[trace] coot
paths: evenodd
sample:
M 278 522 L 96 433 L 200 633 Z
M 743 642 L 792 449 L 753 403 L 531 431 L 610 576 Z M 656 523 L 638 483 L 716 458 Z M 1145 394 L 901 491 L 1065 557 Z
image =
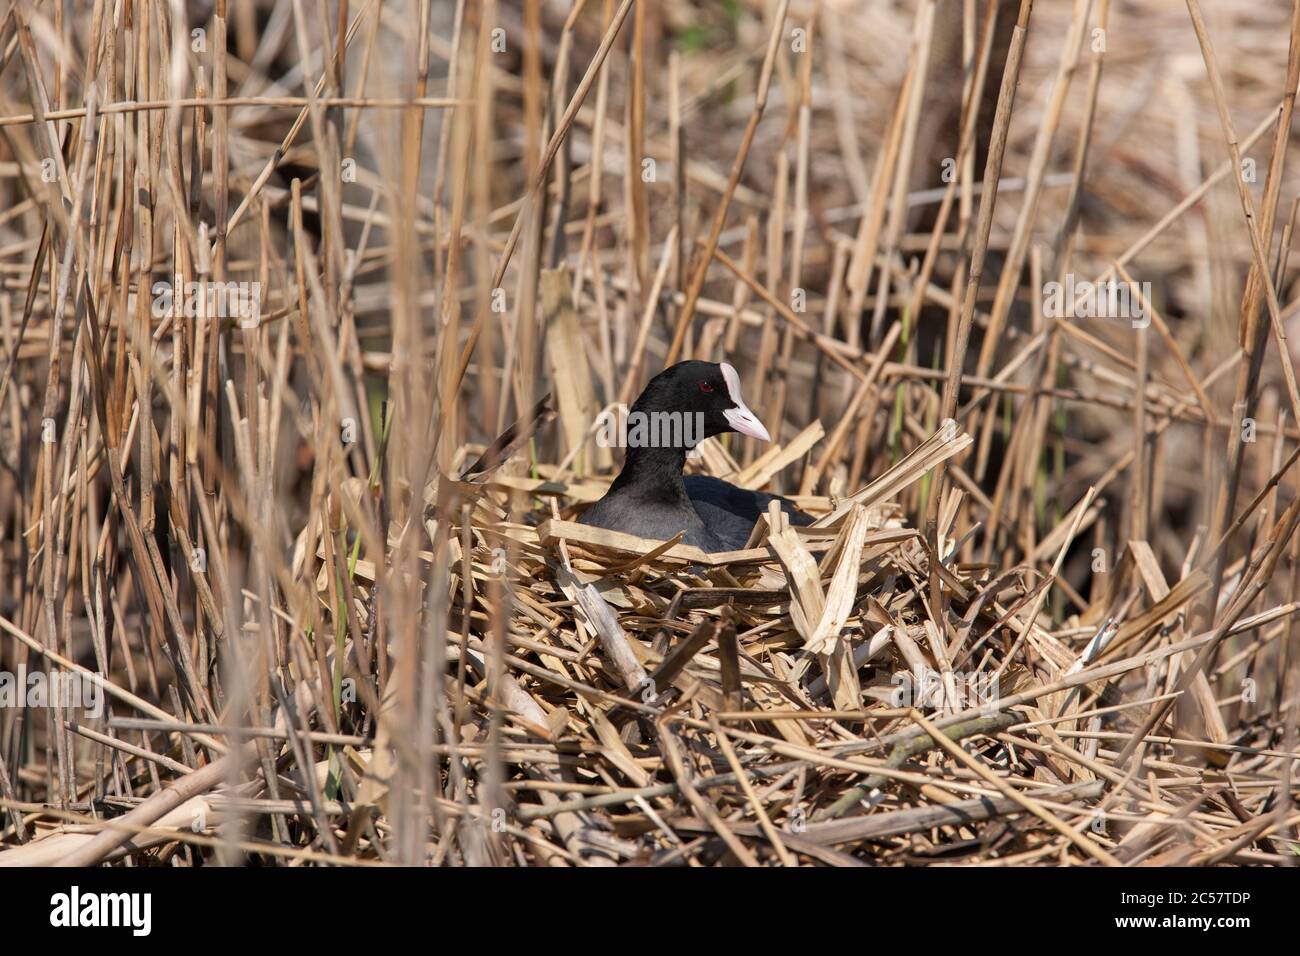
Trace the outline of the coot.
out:
M 769 433 L 742 399 L 738 372 L 730 365 L 691 360 L 674 365 L 653 377 L 632 407 L 627 418 L 625 464 L 606 494 L 581 516 L 578 522 L 651 539 L 666 540 L 683 531 L 683 542 L 709 552 L 743 549 L 757 520 L 776 496 L 741 488 L 723 480 L 705 476 L 682 476 L 687 452 L 706 437 L 731 431 L 769 442 Z M 778 498 L 792 525 L 808 525 L 813 519 L 799 511 L 788 501 Z

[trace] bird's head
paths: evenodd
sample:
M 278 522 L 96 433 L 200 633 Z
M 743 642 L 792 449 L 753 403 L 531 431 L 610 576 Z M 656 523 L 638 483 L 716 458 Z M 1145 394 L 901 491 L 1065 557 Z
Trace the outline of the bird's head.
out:
M 631 409 L 633 416 L 637 413 L 664 421 L 662 415 L 683 416 L 682 434 L 697 436 L 686 444 L 691 447 L 703 438 L 729 432 L 734 432 L 764 441 L 771 441 L 769 432 L 749 408 L 741 395 L 740 377 L 731 364 L 691 360 L 678 363 L 662 371 L 650 381 Z

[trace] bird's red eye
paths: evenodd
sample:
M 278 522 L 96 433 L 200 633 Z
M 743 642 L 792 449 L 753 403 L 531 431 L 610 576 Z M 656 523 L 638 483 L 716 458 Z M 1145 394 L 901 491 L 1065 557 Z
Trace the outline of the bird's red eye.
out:
M 698 383 L 701 391 L 708 393 L 712 393 L 714 390 L 714 386 L 710 383 L 706 381 L 701 381 Z

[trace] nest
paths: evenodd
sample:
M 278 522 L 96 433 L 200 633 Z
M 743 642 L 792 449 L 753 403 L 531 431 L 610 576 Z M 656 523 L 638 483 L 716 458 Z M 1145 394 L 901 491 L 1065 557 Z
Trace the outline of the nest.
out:
M 721 862 L 851 865 L 991 858 L 1014 863 L 1143 860 L 1175 864 L 1210 863 L 1241 850 L 1242 827 L 1225 788 L 1212 786 L 1233 754 L 1249 754 L 1250 776 L 1264 787 L 1286 754 L 1268 747 L 1276 731 L 1260 724 L 1245 745 L 1219 746 L 1157 733 L 1135 738 L 1128 728 L 1180 694 L 1179 670 L 1214 641 L 1274 624 L 1296 610 L 1292 605 L 1234 621 L 1223 633 L 1185 637 L 1181 621 L 1201 587 L 1181 587 L 1139 614 L 1051 630 L 1040 615 L 1052 576 L 959 562 L 952 524 L 963 496 L 956 490 L 938 510 L 937 550 L 884 499 L 933 474 L 933 468 L 970 447 L 970 436 L 950 422 L 862 491 L 844 500 L 803 496 L 798 504 L 817 519 L 811 527 L 791 528 L 774 507 L 744 550 L 711 555 L 674 541 L 655 542 L 562 519 L 562 505 L 591 499 L 593 488 L 544 465 L 534 480 L 478 473 L 474 485 L 459 485 L 469 523 L 450 521 L 449 656 L 488 692 L 482 703 L 500 709 L 500 748 L 528 744 L 508 759 L 517 777 L 507 787 L 510 820 L 547 824 L 552 845 L 517 846 L 530 862 L 551 862 L 548 852 L 591 865 Z M 1141 798 L 1098 799 L 1144 761 L 1173 772 L 1172 787 L 1215 790 L 1176 822 L 1154 823 Z M 807 449 L 806 434 L 723 477 L 751 486 Z M 553 497 L 552 515 L 533 511 L 523 525 L 499 520 L 520 491 Z M 1059 566 L 1093 497 L 1090 493 L 1057 537 Z M 704 461 L 727 461 L 724 449 L 704 448 Z M 1197 830 L 1198 841 L 1180 839 L 1182 828 Z M 486 709 L 475 726 L 492 724 Z

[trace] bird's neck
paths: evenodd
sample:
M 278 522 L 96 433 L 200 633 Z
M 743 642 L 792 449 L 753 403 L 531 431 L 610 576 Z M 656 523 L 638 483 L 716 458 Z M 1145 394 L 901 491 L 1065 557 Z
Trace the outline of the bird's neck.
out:
M 682 475 L 687 453 L 687 448 L 657 447 L 628 448 L 622 470 L 610 489 L 612 493 L 629 487 L 654 490 L 657 496 L 687 500 Z

